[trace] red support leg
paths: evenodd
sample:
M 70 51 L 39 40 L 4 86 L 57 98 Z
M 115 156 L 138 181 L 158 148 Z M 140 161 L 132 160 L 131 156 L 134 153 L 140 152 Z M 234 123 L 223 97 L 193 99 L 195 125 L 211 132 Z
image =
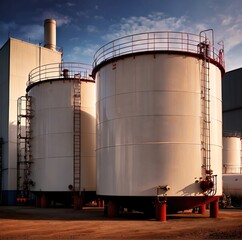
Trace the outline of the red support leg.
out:
M 98 199 L 97 202 L 97 206 L 100 207 L 104 207 L 104 200 L 100 199 Z
M 210 203 L 210 217 L 213 218 L 217 218 L 218 217 L 219 207 L 219 203 L 217 198 L 216 200 Z
M 166 202 L 161 202 L 163 203 L 157 203 L 156 208 L 156 220 L 159 221 L 166 221 Z
M 81 205 L 80 207 L 81 204 L 80 203 L 80 198 L 78 192 L 74 192 L 73 199 L 73 203 L 74 209 L 80 209 Z
M 199 214 L 205 214 L 206 212 L 206 204 L 202 204 L 204 205 L 199 206 Z
M 97 201 L 97 207 L 101 207 L 101 200 L 99 198 Z
M 47 208 L 49 204 L 48 201 L 48 199 L 45 193 L 42 193 L 41 198 L 41 208 Z
M 37 207 L 37 208 L 41 207 L 41 198 L 37 195 L 35 195 L 35 207 Z
M 111 218 L 118 216 L 119 210 L 119 204 L 115 201 L 111 200 L 108 202 L 107 211 L 107 216 Z
M 78 197 L 80 198 L 80 208 L 78 209 L 82 210 L 84 206 L 84 200 L 82 196 Z

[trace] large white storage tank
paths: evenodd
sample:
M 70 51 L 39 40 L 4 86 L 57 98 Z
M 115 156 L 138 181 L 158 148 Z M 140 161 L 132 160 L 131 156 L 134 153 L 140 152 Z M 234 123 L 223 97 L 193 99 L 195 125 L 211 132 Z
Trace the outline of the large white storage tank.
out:
M 156 210 L 161 208 L 161 218 L 164 218 L 164 204 L 171 211 L 178 211 L 213 202 L 217 209 L 217 200 L 222 194 L 222 120 L 221 97 L 221 76 L 224 72 L 223 49 L 219 51 L 214 48 L 212 31 L 204 31 L 198 36 L 193 34 L 168 32 L 145 33 L 129 36 L 115 40 L 101 47 L 94 56 L 94 74 L 97 88 L 97 194 L 103 196 L 108 203 L 107 211 L 110 216 L 116 214 L 119 206 L 135 207 L 146 210 L 149 204 L 158 203 Z M 211 214 L 217 215 L 216 211 Z
M 74 193 L 78 196 L 83 196 L 84 192 L 86 197 L 88 197 L 88 193 L 95 194 L 96 188 L 96 164 L 95 147 L 96 143 L 95 118 L 95 95 L 96 93 L 94 80 L 90 77 L 91 69 L 89 65 L 74 63 L 63 63 L 59 64 L 52 64 L 41 66 L 33 70 L 30 74 L 27 90 L 29 96 L 31 100 L 31 108 L 33 117 L 31 119 L 31 150 L 32 160 L 30 177 L 34 184 L 30 191 L 34 192 L 37 198 L 41 198 L 41 206 L 48 206 L 51 200 L 58 202 L 65 201 L 69 201 Z

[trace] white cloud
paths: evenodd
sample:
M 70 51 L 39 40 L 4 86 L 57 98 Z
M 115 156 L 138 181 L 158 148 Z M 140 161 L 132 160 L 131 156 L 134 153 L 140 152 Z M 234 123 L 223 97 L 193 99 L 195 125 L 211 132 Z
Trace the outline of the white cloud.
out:
M 220 18 L 223 27 L 217 29 L 218 34 L 221 35 L 221 36 L 225 43 L 225 48 L 227 52 L 228 52 L 240 44 L 242 44 L 242 27 L 241 29 L 242 23 L 242 15 L 238 15 L 234 16 L 232 15 L 228 16 L 221 15 Z
M 122 18 L 120 22 L 120 23 L 113 25 L 110 26 L 109 33 L 104 36 L 103 37 L 104 40 L 109 41 L 113 40 L 120 37 L 129 35 L 143 32 L 162 31 L 166 31 L 170 30 L 175 31 L 184 31 L 186 26 L 187 20 L 185 16 L 181 16 L 180 18 L 172 17 L 165 17 L 165 15 L 161 12 L 155 12 L 146 16 L 141 16 L 137 17 L 133 16 L 128 18 Z
M 97 50 L 99 46 L 97 45 L 88 43 L 88 44 L 85 45 L 81 47 L 77 46 L 73 47 L 65 57 L 65 53 L 64 56 L 65 61 L 75 61 L 80 62 L 87 63 L 91 64 L 93 60 L 93 56 L 95 52 L 96 48 Z
M 42 15 L 43 19 L 51 19 L 51 18 L 55 19 L 58 27 L 62 26 L 63 25 L 67 25 L 71 23 L 71 18 L 69 16 L 61 14 L 61 13 L 53 11 L 45 11 Z
M 89 33 L 98 32 L 97 28 L 96 27 L 92 25 L 88 25 L 87 28 L 87 30 Z
M 77 4 L 70 2 L 66 2 L 66 5 L 69 7 L 75 6 Z
M 229 26 L 231 23 L 233 21 L 231 16 L 223 16 L 222 19 L 223 17 L 221 24 L 223 26 Z
M 89 19 L 90 18 L 88 12 L 86 11 L 77 11 L 76 13 L 77 17 L 79 17 Z
M 99 20 L 101 20 L 105 18 L 102 16 L 96 15 L 95 14 L 94 19 Z
M 42 25 L 32 24 L 26 25 L 20 26 L 22 25 L 18 25 L 14 22 L 4 23 L 5 22 L 0 22 L 0 28 L 3 32 L 8 34 L 9 37 L 12 37 L 17 38 L 21 40 L 33 42 L 38 41 L 38 42 L 42 41 L 43 37 L 43 34 L 44 30 Z
M 186 16 L 174 17 L 165 16 L 162 12 L 155 12 L 146 16 L 134 16 L 127 18 L 122 18 L 118 24 L 111 25 L 107 34 L 101 37 L 102 39 L 108 42 L 122 37 L 138 33 L 150 32 L 155 31 L 170 31 L 187 32 L 197 34 L 201 31 L 208 29 L 214 29 L 215 47 L 220 48 L 216 43 L 223 40 L 225 47 L 225 61 L 226 59 L 228 69 L 234 68 L 235 64 L 237 67 L 236 61 L 239 61 L 242 66 L 242 56 L 236 56 L 232 59 L 231 51 L 233 51 L 233 56 L 239 53 L 234 50 L 241 46 L 242 49 L 242 14 L 221 14 L 214 17 L 201 19 L 199 22 L 193 21 Z
M 242 64 L 242 59 L 240 55 L 241 54 L 236 54 L 236 52 L 232 51 L 224 56 L 226 56 L 225 68 L 226 66 L 226 71 L 229 71 L 233 69 L 241 68 Z M 240 51 L 241 53 L 241 48 Z
M 3 30 L 1 31 L 6 31 L 10 32 L 12 30 L 17 29 L 17 24 L 13 21 L 7 23 L 3 22 L 0 22 L 0 28 Z
M 43 39 L 43 26 L 39 25 L 26 25 L 19 27 L 18 32 L 19 30 L 19 35 L 20 39 L 26 39 L 26 38 L 32 41 L 38 40 L 39 41 Z

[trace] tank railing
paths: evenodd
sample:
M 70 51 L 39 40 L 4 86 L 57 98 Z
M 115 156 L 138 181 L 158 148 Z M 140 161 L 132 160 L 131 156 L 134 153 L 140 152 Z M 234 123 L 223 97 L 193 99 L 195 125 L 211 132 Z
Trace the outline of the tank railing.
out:
M 223 168 L 223 173 L 226 174 L 241 174 L 242 172 L 242 167 L 232 167 L 228 165 L 224 165 Z
M 223 137 L 236 137 L 241 138 L 241 132 L 239 131 L 224 131 L 223 133 Z
M 104 45 L 98 49 L 94 56 L 93 68 L 102 62 L 117 57 L 127 54 L 150 51 L 178 51 L 196 53 L 200 53 L 198 47 L 201 42 L 206 40 L 205 37 L 193 34 L 181 32 L 150 32 L 146 33 L 143 33 L 131 35 L 119 38 Z M 224 67 L 224 59 L 222 53 L 223 49 L 218 50 L 214 46 L 209 50 L 210 52 L 209 56 Z
M 70 78 L 77 78 L 89 80 L 92 80 L 91 74 L 92 72 L 92 66 L 88 64 L 80 63 L 66 62 L 63 62 L 59 63 L 55 63 L 43 65 L 36 68 L 32 70 L 29 74 L 29 79 L 27 83 L 27 87 L 34 83 L 42 81 L 51 80 L 49 79 Z

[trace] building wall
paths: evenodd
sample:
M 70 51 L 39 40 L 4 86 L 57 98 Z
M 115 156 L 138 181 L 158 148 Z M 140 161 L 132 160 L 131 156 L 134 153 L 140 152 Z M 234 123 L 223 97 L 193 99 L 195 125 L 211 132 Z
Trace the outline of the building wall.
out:
M 8 160 L 7 162 L 8 156 L 8 144 L 6 144 L 8 141 L 8 125 L 9 113 L 8 115 L 9 109 L 9 61 L 10 57 L 9 53 L 10 49 L 10 42 L 8 41 L 0 50 L 0 137 L 3 138 L 4 143 L 2 147 L 2 156 L 3 160 L 2 169 L 2 183 L 1 190 L 5 188 L 6 188 L 8 176 L 8 170 L 7 172 L 8 164 Z
M 222 87 L 223 109 L 223 131 L 238 131 L 242 133 L 242 124 L 241 120 L 242 116 L 242 96 L 241 92 L 242 86 L 242 68 L 240 68 L 226 73 L 223 79 L 222 83 Z
M 2 189 L 4 190 L 5 202 L 10 204 L 14 201 L 14 195 L 16 191 L 17 181 L 16 177 L 17 159 L 17 99 L 21 96 L 25 95 L 26 83 L 28 80 L 28 75 L 31 70 L 38 66 L 50 63 L 61 62 L 61 53 L 16 39 L 10 38 L 0 51 L 0 64 L 1 62 L 0 71 L 1 71 L 0 78 L 1 90 L 0 105 L 3 116 L 1 116 L 0 137 L 3 137 L 4 144 L 3 167 L 4 165 L 3 178 L 3 184 Z

